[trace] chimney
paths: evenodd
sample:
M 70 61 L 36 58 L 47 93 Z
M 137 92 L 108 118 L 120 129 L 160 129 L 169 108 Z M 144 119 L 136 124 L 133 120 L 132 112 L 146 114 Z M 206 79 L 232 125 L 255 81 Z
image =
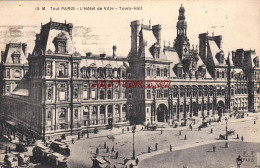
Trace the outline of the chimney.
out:
M 117 47 L 115 45 L 112 47 L 113 51 L 113 58 L 117 57 L 116 56 L 116 51 Z
M 140 21 L 138 20 L 134 20 L 136 21 L 132 21 L 130 26 L 131 28 L 131 54 L 133 55 L 137 55 L 138 53 L 139 43 L 139 39 L 140 25 Z
M 152 26 L 152 30 L 154 35 L 157 40 L 158 44 L 161 45 L 161 25 L 160 24 Z
M 27 44 L 25 43 L 22 44 L 22 49 L 24 53 L 24 54 L 27 58 Z
M 220 50 L 222 46 L 221 47 L 222 40 L 222 36 L 220 35 L 218 36 L 214 36 L 214 38 L 213 36 L 214 40 L 219 48 Z

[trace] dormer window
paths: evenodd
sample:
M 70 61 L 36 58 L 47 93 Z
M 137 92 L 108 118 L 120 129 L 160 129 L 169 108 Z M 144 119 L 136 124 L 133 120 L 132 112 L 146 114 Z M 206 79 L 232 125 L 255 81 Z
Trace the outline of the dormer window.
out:
M 253 61 L 254 61 L 255 67 L 259 67 L 259 56 L 258 56 L 256 57 L 255 57 Z
M 14 52 L 11 56 L 14 64 L 20 64 L 20 52 L 18 51 L 16 52 Z
M 66 76 L 67 75 L 66 66 L 65 64 L 60 64 L 59 67 L 59 76 Z
M 67 43 L 67 38 L 65 34 L 65 33 L 62 32 L 60 33 L 54 38 L 53 42 L 55 46 L 55 53 L 67 53 L 66 47 Z
M 107 65 L 105 69 L 106 71 L 106 77 L 112 77 L 112 70 L 111 65 Z
M 21 77 L 21 73 L 20 70 L 15 70 L 15 75 L 14 73 L 15 78 L 20 78 Z

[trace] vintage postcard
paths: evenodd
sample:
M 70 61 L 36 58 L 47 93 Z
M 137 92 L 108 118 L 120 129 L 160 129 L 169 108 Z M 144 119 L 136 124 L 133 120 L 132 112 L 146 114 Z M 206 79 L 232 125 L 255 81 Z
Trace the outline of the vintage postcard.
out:
M 176 168 L 260 168 L 260 17 L 260 0 L 218 0 L 126 1 L 94 1 L 0 1 L 0 165 L 4 168 L 31 167 L 38 168 Z

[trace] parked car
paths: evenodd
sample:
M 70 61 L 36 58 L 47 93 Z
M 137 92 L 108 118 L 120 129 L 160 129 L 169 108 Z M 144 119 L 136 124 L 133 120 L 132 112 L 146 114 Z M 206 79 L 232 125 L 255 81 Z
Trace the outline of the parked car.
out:
M 46 146 L 42 145 L 43 144 L 40 144 L 36 145 L 33 149 L 33 158 L 38 161 L 41 162 L 45 161 L 47 157 L 48 154 L 52 153 L 52 150 Z
M 24 145 L 20 143 L 18 144 L 16 144 L 16 146 L 15 151 L 18 152 L 24 152 L 28 151 L 27 147 Z
M 92 168 L 110 168 L 110 162 L 107 160 L 99 156 L 97 156 L 97 157 L 92 159 L 93 163 Z

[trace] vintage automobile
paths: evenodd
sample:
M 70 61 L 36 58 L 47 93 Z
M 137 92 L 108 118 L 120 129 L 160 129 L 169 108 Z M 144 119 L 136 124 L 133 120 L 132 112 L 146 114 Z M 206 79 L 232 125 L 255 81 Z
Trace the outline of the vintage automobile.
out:
M 53 166 L 53 167 L 57 167 L 66 168 L 67 166 L 67 158 L 64 156 L 56 152 L 52 153 L 47 156 L 47 163 Z
M 235 130 L 228 130 L 227 133 L 229 135 L 234 135 L 235 134 Z
M 11 155 L 5 155 L 4 160 L 4 167 L 11 168 L 18 168 L 19 164 L 18 166 L 18 160 L 15 156 Z
M 226 135 L 224 134 L 220 134 L 219 137 L 220 140 L 225 140 L 226 139 Z
M 67 144 L 63 142 L 54 141 L 50 143 L 50 148 L 55 152 L 57 152 L 61 154 L 66 156 L 70 156 L 70 150 Z
M 147 128 L 147 130 L 152 130 L 153 131 L 157 129 L 157 125 L 155 124 L 151 124 L 153 125 L 148 125 Z
M 52 153 L 52 150 L 46 146 L 42 145 L 43 144 L 39 144 L 35 146 L 32 151 L 33 153 L 33 158 L 38 161 L 40 162 L 44 162 L 46 159 L 48 155 Z
M 28 155 L 22 154 L 18 153 L 20 154 L 17 154 L 16 156 L 18 160 L 18 165 L 20 166 L 24 166 L 22 167 L 27 166 L 28 166 L 28 165 L 30 161 L 30 157 Z

